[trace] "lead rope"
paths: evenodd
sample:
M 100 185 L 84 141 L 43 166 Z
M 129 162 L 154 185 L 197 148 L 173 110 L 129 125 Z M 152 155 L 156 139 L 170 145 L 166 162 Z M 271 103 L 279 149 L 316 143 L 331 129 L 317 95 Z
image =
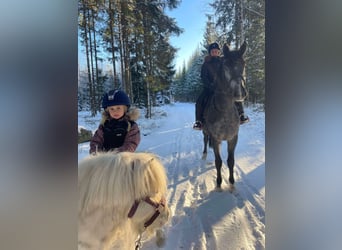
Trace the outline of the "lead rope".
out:
M 141 241 L 141 235 L 143 234 L 139 234 L 138 238 L 135 243 L 135 250 L 137 250 L 141 249 L 142 244 Z

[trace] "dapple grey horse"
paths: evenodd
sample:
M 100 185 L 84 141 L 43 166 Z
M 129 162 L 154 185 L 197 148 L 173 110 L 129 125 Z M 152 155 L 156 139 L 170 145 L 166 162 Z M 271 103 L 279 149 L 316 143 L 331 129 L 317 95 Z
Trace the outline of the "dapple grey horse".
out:
M 222 165 L 222 161 L 220 153 L 221 142 L 225 140 L 228 144 L 228 157 L 227 162 L 229 170 L 229 180 L 231 188 L 234 188 L 234 165 L 235 161 L 234 156 L 235 149 L 238 141 L 238 136 L 240 121 L 235 102 L 242 102 L 247 96 L 247 91 L 245 85 L 244 73 L 245 63 L 243 56 L 246 50 L 246 42 L 244 42 L 238 50 L 230 50 L 229 46 L 225 44 L 223 48 L 224 57 L 220 57 L 220 62 L 218 67 L 212 67 L 208 70 L 214 75 L 214 85 L 213 92 L 210 96 L 204 112 L 204 122 L 203 126 L 204 142 L 204 147 L 202 159 L 206 159 L 207 151 L 207 145 L 209 140 L 209 146 L 213 148 L 215 157 L 215 165 L 217 172 L 217 177 L 216 181 L 218 190 L 221 188 L 222 178 L 221 171 Z

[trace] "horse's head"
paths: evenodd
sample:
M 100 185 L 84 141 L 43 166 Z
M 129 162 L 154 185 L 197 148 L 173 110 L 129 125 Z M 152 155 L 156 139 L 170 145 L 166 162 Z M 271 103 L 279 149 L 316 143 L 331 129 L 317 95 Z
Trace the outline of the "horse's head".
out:
M 247 92 L 245 84 L 244 72 L 245 68 L 245 62 L 243 56 L 246 50 L 246 42 L 244 42 L 238 50 L 231 50 L 227 44 L 224 45 L 223 50 L 224 57 L 222 59 L 222 74 L 221 85 L 224 84 L 224 88 L 228 88 L 231 92 L 234 101 L 243 101 L 247 96 Z M 226 85 L 228 82 L 228 86 Z

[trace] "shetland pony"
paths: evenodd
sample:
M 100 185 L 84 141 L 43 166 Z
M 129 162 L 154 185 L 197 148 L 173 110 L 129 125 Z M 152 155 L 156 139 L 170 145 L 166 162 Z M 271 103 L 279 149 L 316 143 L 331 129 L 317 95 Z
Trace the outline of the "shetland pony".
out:
M 78 189 L 79 193 L 78 212 L 78 245 L 79 249 L 95 250 L 118 249 L 132 249 L 139 247 L 140 241 L 136 242 L 137 239 L 144 231 L 149 238 L 156 232 L 157 242 L 163 242 L 163 238 L 160 229 L 169 219 L 170 211 L 165 201 L 167 186 L 167 178 L 164 167 L 159 159 L 155 155 L 148 153 L 137 153 L 124 152 L 116 154 L 108 153 L 101 153 L 94 156 L 89 156 L 80 162 L 78 168 Z

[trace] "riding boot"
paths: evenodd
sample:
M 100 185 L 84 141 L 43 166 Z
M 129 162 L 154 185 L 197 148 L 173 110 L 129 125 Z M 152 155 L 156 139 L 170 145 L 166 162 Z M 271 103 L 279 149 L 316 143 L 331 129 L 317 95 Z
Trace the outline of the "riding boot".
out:
M 198 130 L 202 130 L 202 118 L 203 114 L 202 116 L 203 111 L 202 102 L 198 100 L 197 100 L 195 108 L 196 121 L 195 122 L 193 125 L 193 129 Z
M 203 116 L 204 108 L 207 102 L 207 98 L 208 99 L 206 91 L 202 91 L 202 92 L 196 101 L 195 110 L 196 121 L 195 122 L 193 126 L 193 129 L 198 130 L 202 130 Z
M 202 120 L 203 114 L 203 101 L 199 98 L 196 103 L 195 108 L 195 115 L 196 121 L 202 121 L 203 119 Z

